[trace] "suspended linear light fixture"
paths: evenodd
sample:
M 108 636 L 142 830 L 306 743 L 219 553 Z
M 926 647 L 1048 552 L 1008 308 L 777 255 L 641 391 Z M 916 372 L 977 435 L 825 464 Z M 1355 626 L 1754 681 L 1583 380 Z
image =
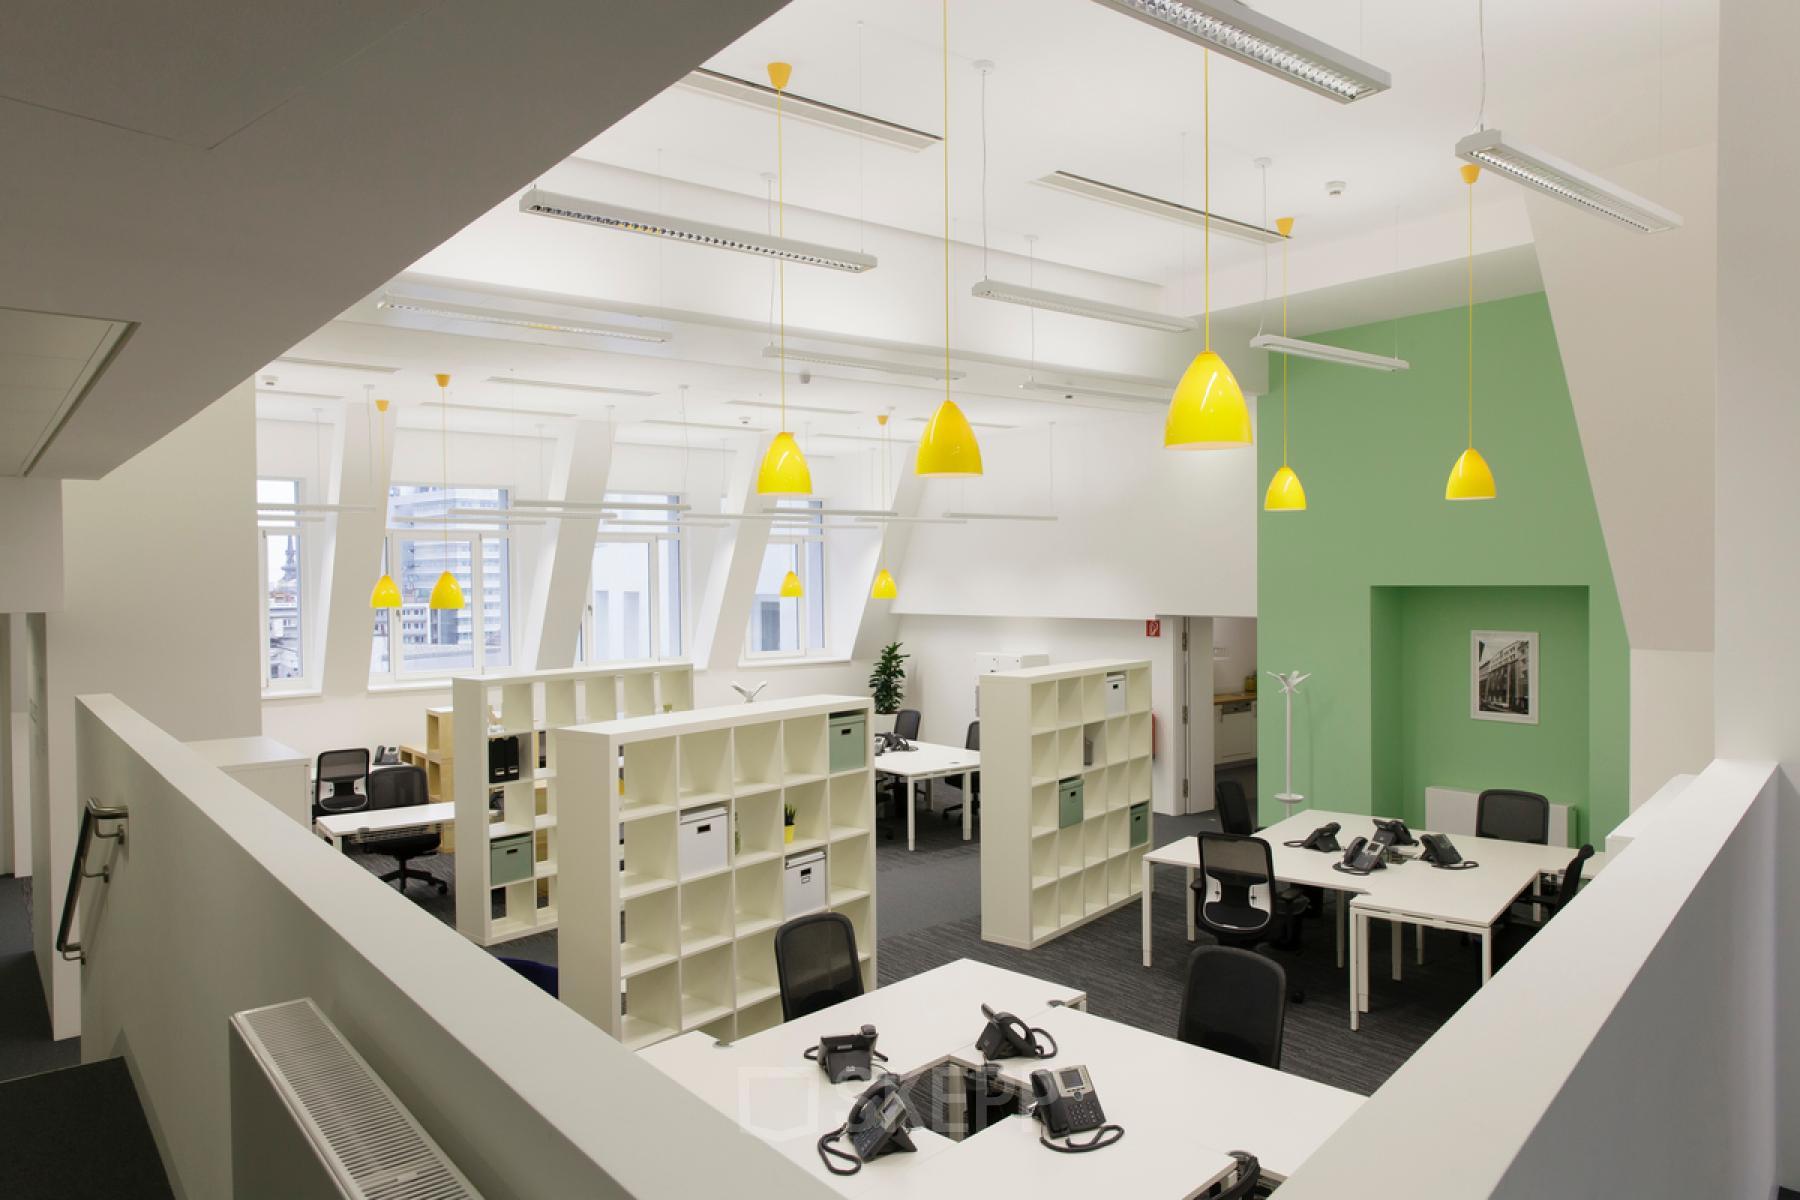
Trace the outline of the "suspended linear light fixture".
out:
M 1190 319 L 1122 306 L 1041 289 L 1032 288 L 984 278 L 972 287 L 971 294 L 976 297 L 1016 304 L 1023 306 L 1167 332 L 1194 332 L 1197 324 Z
M 1288 463 L 1289 423 L 1289 396 L 1288 357 L 1284 354 L 1282 358 L 1282 464 L 1271 480 L 1265 496 L 1265 510 L 1273 512 L 1306 510 L 1305 492 L 1300 480 Z M 1277 225 L 1284 237 L 1282 250 L 1282 328 L 1284 337 L 1287 331 L 1288 285 L 1287 240 L 1291 235 L 1294 219 L 1290 217 L 1278 218 Z
M 951 297 L 949 108 L 948 0 L 941 0 L 944 117 L 943 154 L 943 250 L 944 272 L 944 362 L 945 390 L 944 397 L 922 434 L 915 457 L 915 473 L 922 476 L 943 477 L 980 476 L 983 472 L 981 452 L 972 427 L 951 396 L 950 377 Z
M 935 135 L 866 114 L 790 93 L 779 95 L 780 90 L 705 68 L 696 68 L 679 82 L 690 90 L 770 112 L 784 102 L 790 118 L 901 149 L 916 152 L 937 144 L 941 139 Z
M 803 454 L 786 421 L 785 322 L 785 260 L 778 259 L 776 263 L 780 306 L 779 349 L 780 429 L 772 439 L 758 472 L 757 493 L 761 495 L 808 495 L 813 491 L 810 470 Z M 783 62 L 771 62 L 767 68 L 770 80 L 776 91 L 778 231 L 785 231 L 785 208 L 782 115 L 779 99 L 791 76 L 791 66 Z
M 1253 444 L 1249 414 L 1239 384 L 1222 358 L 1210 347 L 1210 217 L 1204 224 L 1204 347 L 1185 371 L 1170 402 L 1165 427 L 1165 447 L 1186 450 L 1234 448 Z M 1210 51 L 1203 51 L 1204 207 L 1210 212 Z
M 433 610 L 459 610 L 464 607 L 465 600 L 460 584 L 448 568 L 449 525 L 447 521 L 443 528 L 443 543 L 446 568 L 434 585 L 429 597 L 429 608 Z M 450 506 L 450 489 L 448 481 L 447 428 L 447 389 L 451 376 L 447 373 L 437 373 L 435 377 L 440 393 L 441 445 L 443 490 L 446 512 Z
M 1293 357 L 1299 357 L 1336 364 L 1383 371 L 1401 371 L 1410 369 L 1409 361 L 1395 357 L 1383 356 L 1280 335 L 1260 334 L 1250 339 L 1250 347 Z
M 378 311 L 408 313 L 474 323 L 522 329 L 531 331 L 611 338 L 664 344 L 672 339 L 670 331 L 651 326 L 617 325 L 589 322 L 552 314 L 541 314 L 517 310 L 488 308 L 388 293 L 381 296 L 374 305 Z
M 1142 214 L 1198 228 L 1205 228 L 1224 236 L 1258 244 L 1275 244 L 1281 237 L 1275 230 L 1211 213 L 1209 204 L 1200 209 L 1155 197 L 1065 171 L 1059 170 L 1035 181 L 1039 185 L 1108 204 Z
M 966 373 L 939 366 L 892 362 L 838 353 L 791 348 L 784 349 L 770 344 L 761 352 L 764 358 L 781 358 L 790 361 L 934 380 L 958 380 L 964 378 Z
M 1451 501 L 1492 499 L 1496 497 L 1495 479 L 1486 461 L 1475 447 L 1473 435 L 1473 336 L 1474 314 L 1473 285 L 1473 186 L 1480 172 L 1479 165 L 1465 164 L 1459 170 L 1468 190 L 1468 211 L 1467 328 L 1468 332 L 1467 379 L 1468 445 L 1453 466 L 1446 485 L 1445 498 Z
M 1341 103 L 1350 103 L 1379 93 L 1392 87 L 1389 73 L 1261 14 L 1234 0 L 1095 0 L 1106 7 L 1138 19 Z

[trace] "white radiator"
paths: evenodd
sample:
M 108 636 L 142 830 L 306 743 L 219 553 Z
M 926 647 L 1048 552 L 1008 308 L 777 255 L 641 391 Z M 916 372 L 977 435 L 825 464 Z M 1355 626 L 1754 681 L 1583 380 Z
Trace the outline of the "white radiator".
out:
M 1478 792 L 1441 786 L 1427 786 L 1425 790 L 1425 828 L 1430 831 L 1475 836 Z M 1567 805 L 1550 803 L 1548 844 L 1558 846 L 1572 846 L 1570 834 L 1571 809 Z
M 280 1196 L 303 1200 L 480 1200 L 476 1190 L 309 998 L 237 1013 L 230 1020 L 233 1194 L 239 1196 Z

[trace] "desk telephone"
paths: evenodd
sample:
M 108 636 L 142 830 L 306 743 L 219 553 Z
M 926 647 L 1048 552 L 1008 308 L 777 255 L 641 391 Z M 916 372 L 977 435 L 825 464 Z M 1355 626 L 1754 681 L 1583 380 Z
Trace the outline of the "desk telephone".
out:
M 811 1061 L 816 1061 L 832 1083 L 873 1080 L 874 1076 L 873 1063 L 878 1060 L 885 1062 L 887 1057 L 874 1049 L 877 1037 L 876 1026 L 864 1024 L 857 1033 L 821 1037 L 819 1046 L 807 1048 L 803 1056 Z
M 1327 853 L 1338 853 L 1342 849 L 1336 836 L 1342 826 L 1336 822 L 1330 822 L 1315 829 L 1303 839 L 1284 843 L 1286 846 Z
M 901 1081 L 894 1075 L 885 1073 L 854 1101 L 845 1123 L 819 1138 L 817 1148 L 824 1166 L 835 1176 L 855 1175 L 864 1164 L 886 1154 L 916 1151 L 908 1132 L 913 1126 L 912 1117 L 901 1091 Z M 851 1152 L 837 1148 L 833 1143 L 847 1135 Z
M 884 732 L 875 734 L 875 753 L 878 755 L 889 752 L 901 752 L 914 750 L 914 746 L 899 735 L 891 732 Z
M 1030 1075 L 1034 1104 L 1033 1115 L 1041 1124 L 1040 1142 L 1048 1148 L 1065 1153 L 1086 1152 L 1114 1144 L 1123 1137 L 1123 1127 L 1107 1123 L 1090 1075 L 1085 1066 L 1073 1065 L 1053 1070 L 1035 1070 Z M 1080 1143 L 1069 1140 L 1072 1134 L 1096 1130 L 1092 1138 Z M 1066 1139 L 1060 1144 L 1050 1138 Z
M 1401 846 L 1415 845 L 1417 840 L 1402 818 L 1386 819 L 1374 818 L 1373 823 L 1379 831 L 1385 832 L 1391 835 L 1391 844 Z
M 1441 869 L 1465 870 L 1479 865 L 1476 861 L 1464 859 L 1447 836 L 1441 833 L 1422 833 L 1420 839 L 1423 848 L 1419 859 Z
M 997 1012 L 983 1003 L 980 1010 L 988 1022 L 976 1041 L 977 1048 L 987 1062 L 1007 1058 L 1039 1059 L 1053 1057 L 1057 1052 L 1057 1045 L 1053 1037 L 1045 1030 L 1028 1026 L 1024 1021 L 1009 1013 Z
M 1360 836 L 1354 838 L 1345 851 L 1341 861 L 1333 865 L 1333 869 L 1349 874 L 1367 875 L 1376 870 L 1385 868 L 1384 855 L 1391 842 L 1392 832 L 1385 828 L 1379 830 L 1372 839 Z

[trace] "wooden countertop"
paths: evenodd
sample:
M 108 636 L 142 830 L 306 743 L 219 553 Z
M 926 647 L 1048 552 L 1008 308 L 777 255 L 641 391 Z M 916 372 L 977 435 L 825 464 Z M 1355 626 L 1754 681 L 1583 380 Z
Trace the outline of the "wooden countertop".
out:
M 1212 701 L 1216 705 L 1244 702 L 1255 702 L 1258 697 L 1256 693 L 1229 693 L 1215 694 Z

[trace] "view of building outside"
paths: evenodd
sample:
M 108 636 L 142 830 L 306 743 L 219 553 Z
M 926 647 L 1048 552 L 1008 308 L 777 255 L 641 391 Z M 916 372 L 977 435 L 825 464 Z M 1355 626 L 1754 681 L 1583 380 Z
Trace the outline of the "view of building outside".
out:
M 758 576 L 748 632 L 749 654 L 798 655 L 823 650 L 825 643 L 825 582 L 823 528 L 823 516 L 815 516 L 801 532 L 812 536 L 810 541 L 772 541 L 767 545 Z M 788 571 L 794 571 L 801 581 L 803 596 L 799 599 L 783 599 L 778 592 Z M 777 506 L 786 509 L 818 509 L 823 503 L 817 500 L 780 500 Z
M 258 519 L 263 546 L 262 566 L 266 605 L 266 682 L 297 680 L 304 674 L 302 619 L 301 544 L 298 523 L 278 516 Z M 290 479 L 258 479 L 257 502 L 272 504 L 295 504 L 299 502 L 299 481 Z
M 606 504 L 668 504 L 669 508 L 631 508 L 622 510 L 620 520 L 633 523 L 601 530 L 592 557 L 588 608 L 578 641 L 579 658 L 589 662 L 621 661 L 678 657 L 682 651 L 682 573 L 679 535 L 674 532 L 680 497 L 672 494 L 605 492 Z M 670 522 L 662 531 L 636 533 L 631 530 L 652 528 L 659 522 Z
M 509 503 L 507 489 L 424 485 L 396 485 L 390 489 L 389 536 L 382 566 L 395 577 L 402 597 L 401 609 L 376 611 L 371 673 L 443 676 L 455 671 L 510 666 L 510 578 L 509 543 L 504 533 L 473 533 L 419 518 L 446 516 L 452 509 L 502 509 Z M 464 593 L 464 606 L 456 610 L 432 610 L 428 600 L 441 574 L 447 570 L 456 578 Z M 399 631 L 398 662 L 394 663 L 393 627 Z M 478 663 L 476 631 L 478 621 L 481 631 Z M 478 588 L 474 564 L 481 562 Z

